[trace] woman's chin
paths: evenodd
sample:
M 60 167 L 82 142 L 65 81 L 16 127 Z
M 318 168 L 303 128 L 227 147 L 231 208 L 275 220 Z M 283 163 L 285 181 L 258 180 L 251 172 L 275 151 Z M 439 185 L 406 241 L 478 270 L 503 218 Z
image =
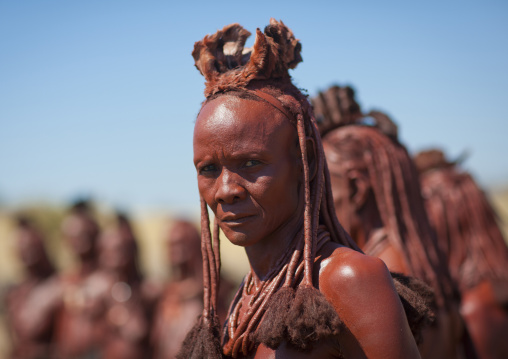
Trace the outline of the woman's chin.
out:
M 228 228 L 226 229 L 222 229 L 223 232 L 227 239 L 233 244 L 239 246 L 246 247 L 255 244 L 255 238 L 249 233 L 245 231 L 230 229 L 232 228 Z

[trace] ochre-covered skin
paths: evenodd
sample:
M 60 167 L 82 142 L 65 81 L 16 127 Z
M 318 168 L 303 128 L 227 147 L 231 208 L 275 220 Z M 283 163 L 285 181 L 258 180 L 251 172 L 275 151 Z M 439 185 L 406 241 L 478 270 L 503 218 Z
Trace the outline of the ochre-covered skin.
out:
M 284 115 L 265 102 L 231 96 L 226 94 L 206 103 L 198 116 L 194 134 L 194 161 L 198 174 L 198 183 L 200 194 L 214 213 L 221 228 L 232 243 L 245 247 L 253 273 L 254 286 L 260 285 L 267 274 L 284 252 L 302 226 L 304 205 L 302 163 L 298 155 L 298 139 L 296 129 Z M 314 284 L 334 308 L 345 325 L 338 337 L 320 342 L 308 353 L 295 352 L 283 343 L 274 351 L 263 346 L 256 347 L 249 357 L 264 358 L 338 358 L 341 350 L 345 358 L 419 358 L 419 354 L 389 273 L 382 261 L 328 241 L 316 254 Z M 309 146 L 309 165 L 312 173 L 314 150 Z M 246 315 L 240 310 L 240 316 Z

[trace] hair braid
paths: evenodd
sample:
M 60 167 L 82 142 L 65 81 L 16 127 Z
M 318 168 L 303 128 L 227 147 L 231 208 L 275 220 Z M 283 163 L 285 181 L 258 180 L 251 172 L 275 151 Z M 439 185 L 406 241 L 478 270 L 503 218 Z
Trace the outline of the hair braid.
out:
M 311 207 L 311 201 L 309 179 L 309 169 L 307 156 L 306 137 L 303 119 L 300 115 L 297 121 L 297 125 L 298 135 L 302 159 L 304 178 L 304 197 L 305 201 L 304 218 L 304 241 L 305 245 L 304 248 L 305 270 L 304 285 L 311 286 L 312 284 L 313 247 L 312 242 L 313 231 L 311 219 L 312 218 Z

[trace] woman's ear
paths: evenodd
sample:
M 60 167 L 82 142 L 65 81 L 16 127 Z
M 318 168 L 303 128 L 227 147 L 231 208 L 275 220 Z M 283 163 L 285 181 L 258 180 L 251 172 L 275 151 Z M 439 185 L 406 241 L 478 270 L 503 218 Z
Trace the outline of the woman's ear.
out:
M 368 178 L 362 171 L 358 170 L 352 170 L 348 172 L 348 177 L 350 192 L 350 200 L 356 211 L 360 209 L 364 206 L 368 196 L 370 189 L 370 183 Z
M 307 159 L 309 167 L 309 181 L 312 181 L 316 175 L 317 171 L 317 164 L 316 147 L 314 139 L 310 137 L 306 137 L 306 141 Z

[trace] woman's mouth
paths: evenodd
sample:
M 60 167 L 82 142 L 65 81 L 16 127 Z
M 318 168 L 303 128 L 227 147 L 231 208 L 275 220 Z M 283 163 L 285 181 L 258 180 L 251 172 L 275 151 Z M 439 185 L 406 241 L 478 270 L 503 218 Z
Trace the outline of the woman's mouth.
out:
M 240 215 L 226 215 L 221 218 L 221 222 L 229 226 L 241 225 L 242 224 L 250 220 L 255 216 L 253 215 L 244 214 Z

